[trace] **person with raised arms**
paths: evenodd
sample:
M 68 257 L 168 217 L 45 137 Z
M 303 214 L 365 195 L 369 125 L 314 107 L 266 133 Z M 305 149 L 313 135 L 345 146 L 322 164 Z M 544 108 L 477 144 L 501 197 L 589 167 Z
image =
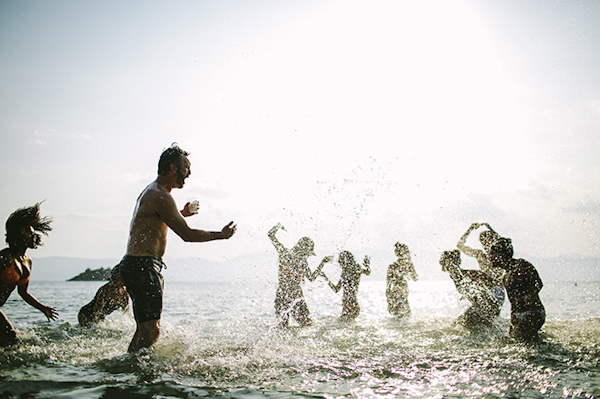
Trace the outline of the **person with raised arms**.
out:
M 314 242 L 308 237 L 304 237 L 300 238 L 296 245 L 288 250 L 276 237 L 276 233 L 281 229 L 285 231 L 285 229 L 280 222 L 269 230 L 267 235 L 278 252 L 278 259 L 279 263 L 278 272 L 278 286 L 276 291 L 275 306 L 275 310 L 278 321 L 278 326 L 288 327 L 290 314 L 297 321 L 300 326 L 308 326 L 313 324 L 307 304 L 301 286 L 306 278 L 310 281 L 314 281 L 319 275 L 324 276 L 322 269 L 326 262 L 331 261 L 332 257 L 328 256 L 324 257 L 319 266 L 312 273 L 308 265 L 308 257 L 316 255 L 314 251 Z
M 472 223 L 466 232 L 462 235 L 457 244 L 457 248 L 466 255 L 476 259 L 481 270 L 489 274 L 498 284 L 500 287 L 503 271 L 500 269 L 492 267 L 491 262 L 488 256 L 489 251 L 492 246 L 501 236 L 491 227 L 489 223 Z M 479 235 L 479 241 L 483 249 L 472 248 L 466 245 L 466 242 L 471 232 L 482 227 L 487 227 L 487 229 L 480 232 Z

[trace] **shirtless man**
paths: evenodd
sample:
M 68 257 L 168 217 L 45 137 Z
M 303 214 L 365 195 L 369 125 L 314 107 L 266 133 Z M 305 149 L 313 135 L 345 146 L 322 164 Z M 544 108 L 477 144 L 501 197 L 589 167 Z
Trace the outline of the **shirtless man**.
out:
M 160 319 L 162 311 L 164 282 L 161 272 L 163 266 L 162 257 L 165 253 L 168 228 L 172 230 L 186 242 L 204 242 L 222 239 L 228 239 L 236 232 L 236 226 L 232 221 L 220 231 L 207 231 L 190 228 L 184 218 L 197 213 L 197 208 L 188 202 L 180 212 L 171 194 L 171 189 L 184 187 L 185 180 L 191 173 L 188 153 L 174 144 L 162 153 L 159 161 L 157 178 L 144 189 L 138 198 L 131 222 L 126 254 L 119 264 L 120 276 L 132 300 L 134 317 L 138 326 L 128 349 L 131 354 L 142 348 L 149 348 L 158 340 L 160 329 Z
M 536 338 L 538 332 L 545 321 L 545 309 L 540 299 L 539 294 L 543 284 L 535 267 L 525 259 L 513 259 L 514 252 L 511 240 L 506 238 L 500 238 L 490 249 L 489 256 L 493 267 L 497 267 L 506 271 L 503 281 L 511 306 L 511 323 L 509 335 L 514 338 L 521 341 L 530 341 Z

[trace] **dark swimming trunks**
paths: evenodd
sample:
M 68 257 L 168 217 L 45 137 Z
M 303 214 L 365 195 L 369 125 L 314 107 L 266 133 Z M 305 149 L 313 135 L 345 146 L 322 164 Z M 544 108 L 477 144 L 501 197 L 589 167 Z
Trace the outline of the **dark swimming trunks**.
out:
M 164 265 L 161 258 L 149 256 L 133 256 L 125 255 L 119 265 L 120 276 L 133 303 L 133 312 L 136 322 L 140 323 L 160 319 L 163 305 L 163 298 L 164 280 L 161 271 Z

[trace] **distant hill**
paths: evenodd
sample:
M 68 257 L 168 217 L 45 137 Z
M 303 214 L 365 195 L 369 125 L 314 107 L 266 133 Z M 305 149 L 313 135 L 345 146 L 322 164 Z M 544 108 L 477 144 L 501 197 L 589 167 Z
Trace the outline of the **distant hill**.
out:
M 66 281 L 106 281 L 110 276 L 112 268 L 101 268 L 93 270 L 89 268 L 83 272 L 72 278 Z
M 247 254 L 234 258 L 219 260 L 207 260 L 198 258 L 164 259 L 169 268 L 162 270 L 166 281 L 193 281 L 214 282 L 240 280 L 251 282 L 277 280 L 277 254 L 273 252 Z M 518 257 L 522 257 L 531 262 L 537 268 L 543 281 L 600 281 L 600 258 L 583 257 L 578 255 L 573 255 L 550 258 L 537 258 L 519 254 Z M 84 272 L 88 269 L 110 269 L 119 262 L 119 259 L 92 259 L 53 257 L 33 258 L 32 281 L 65 281 Z M 446 274 L 442 273 L 438 262 L 439 253 L 414 253 L 412 258 L 420 280 L 440 280 L 449 279 Z M 374 251 L 368 252 L 356 251 L 356 255 L 360 257 L 368 253 L 371 257 L 372 274 L 363 278 L 373 280 L 384 280 L 388 265 L 396 259 L 389 251 Z M 332 277 L 339 274 L 339 267 L 336 263 L 326 265 L 324 271 Z M 477 268 L 476 260 L 463 256 L 463 268 Z M 320 260 L 320 257 L 311 257 L 309 261 L 311 269 L 315 268 Z
M 277 272 L 275 263 L 277 259 L 276 255 L 264 259 L 259 253 L 258 257 L 253 255 L 222 261 L 214 261 L 197 258 L 165 259 L 167 268 L 162 271 L 166 281 L 205 281 L 209 282 L 228 281 L 239 279 L 260 278 L 267 274 L 271 274 L 270 278 L 276 278 Z M 32 257 L 33 262 L 32 275 L 32 281 L 67 281 L 83 273 L 88 269 L 92 270 L 103 269 L 112 269 L 121 259 L 91 259 L 60 257 L 46 257 L 38 258 Z
M 65 281 L 74 277 L 82 273 L 87 269 L 95 270 L 101 268 L 108 268 L 110 269 L 118 263 L 120 259 L 91 259 L 60 257 L 50 257 L 38 258 L 32 257 L 33 264 L 32 271 L 32 281 Z

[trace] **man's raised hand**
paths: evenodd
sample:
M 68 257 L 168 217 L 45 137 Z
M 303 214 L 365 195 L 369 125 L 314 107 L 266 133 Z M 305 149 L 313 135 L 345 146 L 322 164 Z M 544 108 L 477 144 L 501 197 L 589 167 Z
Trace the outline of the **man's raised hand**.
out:
M 221 232 L 222 238 L 227 239 L 234 235 L 235 231 L 236 233 L 237 226 L 232 220 L 229 224 L 224 227 L 223 228 Z

